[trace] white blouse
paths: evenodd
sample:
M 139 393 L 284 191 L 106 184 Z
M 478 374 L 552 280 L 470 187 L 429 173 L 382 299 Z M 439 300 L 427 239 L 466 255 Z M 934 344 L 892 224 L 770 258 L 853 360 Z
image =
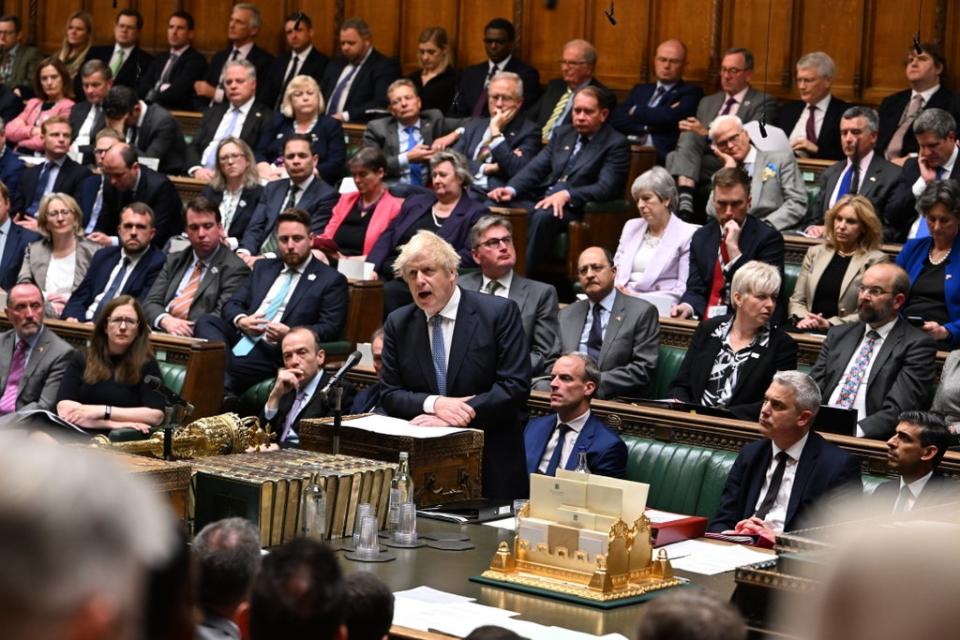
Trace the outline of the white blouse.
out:
M 74 287 L 74 279 L 76 264 L 76 251 L 60 258 L 52 257 L 49 261 L 44 289 L 45 295 L 60 294 L 70 294 Z

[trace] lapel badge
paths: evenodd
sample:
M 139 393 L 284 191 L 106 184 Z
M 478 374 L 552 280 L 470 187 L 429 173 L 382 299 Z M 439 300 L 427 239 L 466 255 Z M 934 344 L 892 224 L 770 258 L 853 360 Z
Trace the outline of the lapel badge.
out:
M 564 151 L 569 151 L 571 147 L 569 145 L 565 145 L 564 147 Z
M 244 207 L 248 204 L 243 200 L 240 200 L 237 206 Z
M 947 273 L 945 277 L 946 280 L 949 280 L 952 276 L 951 274 Z
M 217 274 L 218 273 L 218 269 L 216 266 L 212 266 L 209 271 L 213 274 Z
M 872 182 L 876 182 L 876 177 L 874 176 L 872 176 L 868 179 Z
M 621 315 L 616 315 L 615 317 L 614 315 L 614 320 L 618 322 L 621 322 L 623 318 Z
M 310 281 L 314 281 L 316 278 L 316 274 L 312 273 L 310 273 L 309 275 L 308 273 L 307 279 Z

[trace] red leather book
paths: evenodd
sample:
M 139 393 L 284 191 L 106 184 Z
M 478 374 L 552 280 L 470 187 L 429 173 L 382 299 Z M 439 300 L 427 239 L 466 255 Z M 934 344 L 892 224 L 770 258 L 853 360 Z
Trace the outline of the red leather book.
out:
M 652 521 L 651 525 L 654 541 L 654 546 L 658 547 L 690 539 L 695 539 L 703 536 L 706 530 L 708 519 L 701 516 L 689 516 L 661 511 L 647 509 Z M 675 518 L 666 519 L 670 516 Z

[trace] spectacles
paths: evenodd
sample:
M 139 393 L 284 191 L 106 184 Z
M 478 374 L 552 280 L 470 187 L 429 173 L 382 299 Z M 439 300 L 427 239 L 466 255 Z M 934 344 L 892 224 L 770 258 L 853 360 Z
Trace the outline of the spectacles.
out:
M 720 67 L 720 74 L 736 75 L 741 73 L 745 71 L 745 68 L 727 67 Z
M 226 154 L 219 156 L 219 160 L 224 163 L 230 163 L 238 161 L 245 156 L 240 153 L 232 153 L 230 154 Z
M 109 324 L 118 327 L 125 324 L 130 326 L 135 327 L 139 325 L 139 321 L 135 318 L 123 317 L 113 317 L 108 320 Z
M 738 132 L 723 139 L 715 141 L 718 147 L 727 147 L 735 143 L 739 142 L 740 137 L 742 132 Z
M 587 62 L 583 61 L 561 60 L 560 62 L 561 66 L 579 66 L 588 64 Z
M 485 241 L 480 243 L 480 245 L 491 249 L 499 247 L 501 243 L 505 246 L 510 246 L 512 243 L 512 237 L 509 235 L 497 238 L 491 238 Z
M 584 265 L 578 268 L 578 274 L 582 276 L 588 275 L 591 271 L 593 272 L 600 273 L 607 269 L 608 265 L 596 263 L 594 264 L 590 264 Z
M 64 218 L 72 216 L 73 212 L 69 210 L 48 210 L 47 217 L 52 218 Z
M 860 295 L 867 295 L 870 297 L 877 297 L 888 294 L 892 294 L 892 291 L 888 291 L 876 286 L 865 286 L 861 285 L 858 289 Z

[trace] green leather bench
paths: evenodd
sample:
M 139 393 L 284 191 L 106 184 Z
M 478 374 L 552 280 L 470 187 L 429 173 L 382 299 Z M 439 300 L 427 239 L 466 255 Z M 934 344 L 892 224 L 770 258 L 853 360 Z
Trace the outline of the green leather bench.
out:
M 654 378 L 652 397 L 655 399 L 664 399 L 668 397 L 668 392 L 680 368 L 686 353 L 684 348 L 673 346 L 660 345 L 658 355 L 658 360 Z

